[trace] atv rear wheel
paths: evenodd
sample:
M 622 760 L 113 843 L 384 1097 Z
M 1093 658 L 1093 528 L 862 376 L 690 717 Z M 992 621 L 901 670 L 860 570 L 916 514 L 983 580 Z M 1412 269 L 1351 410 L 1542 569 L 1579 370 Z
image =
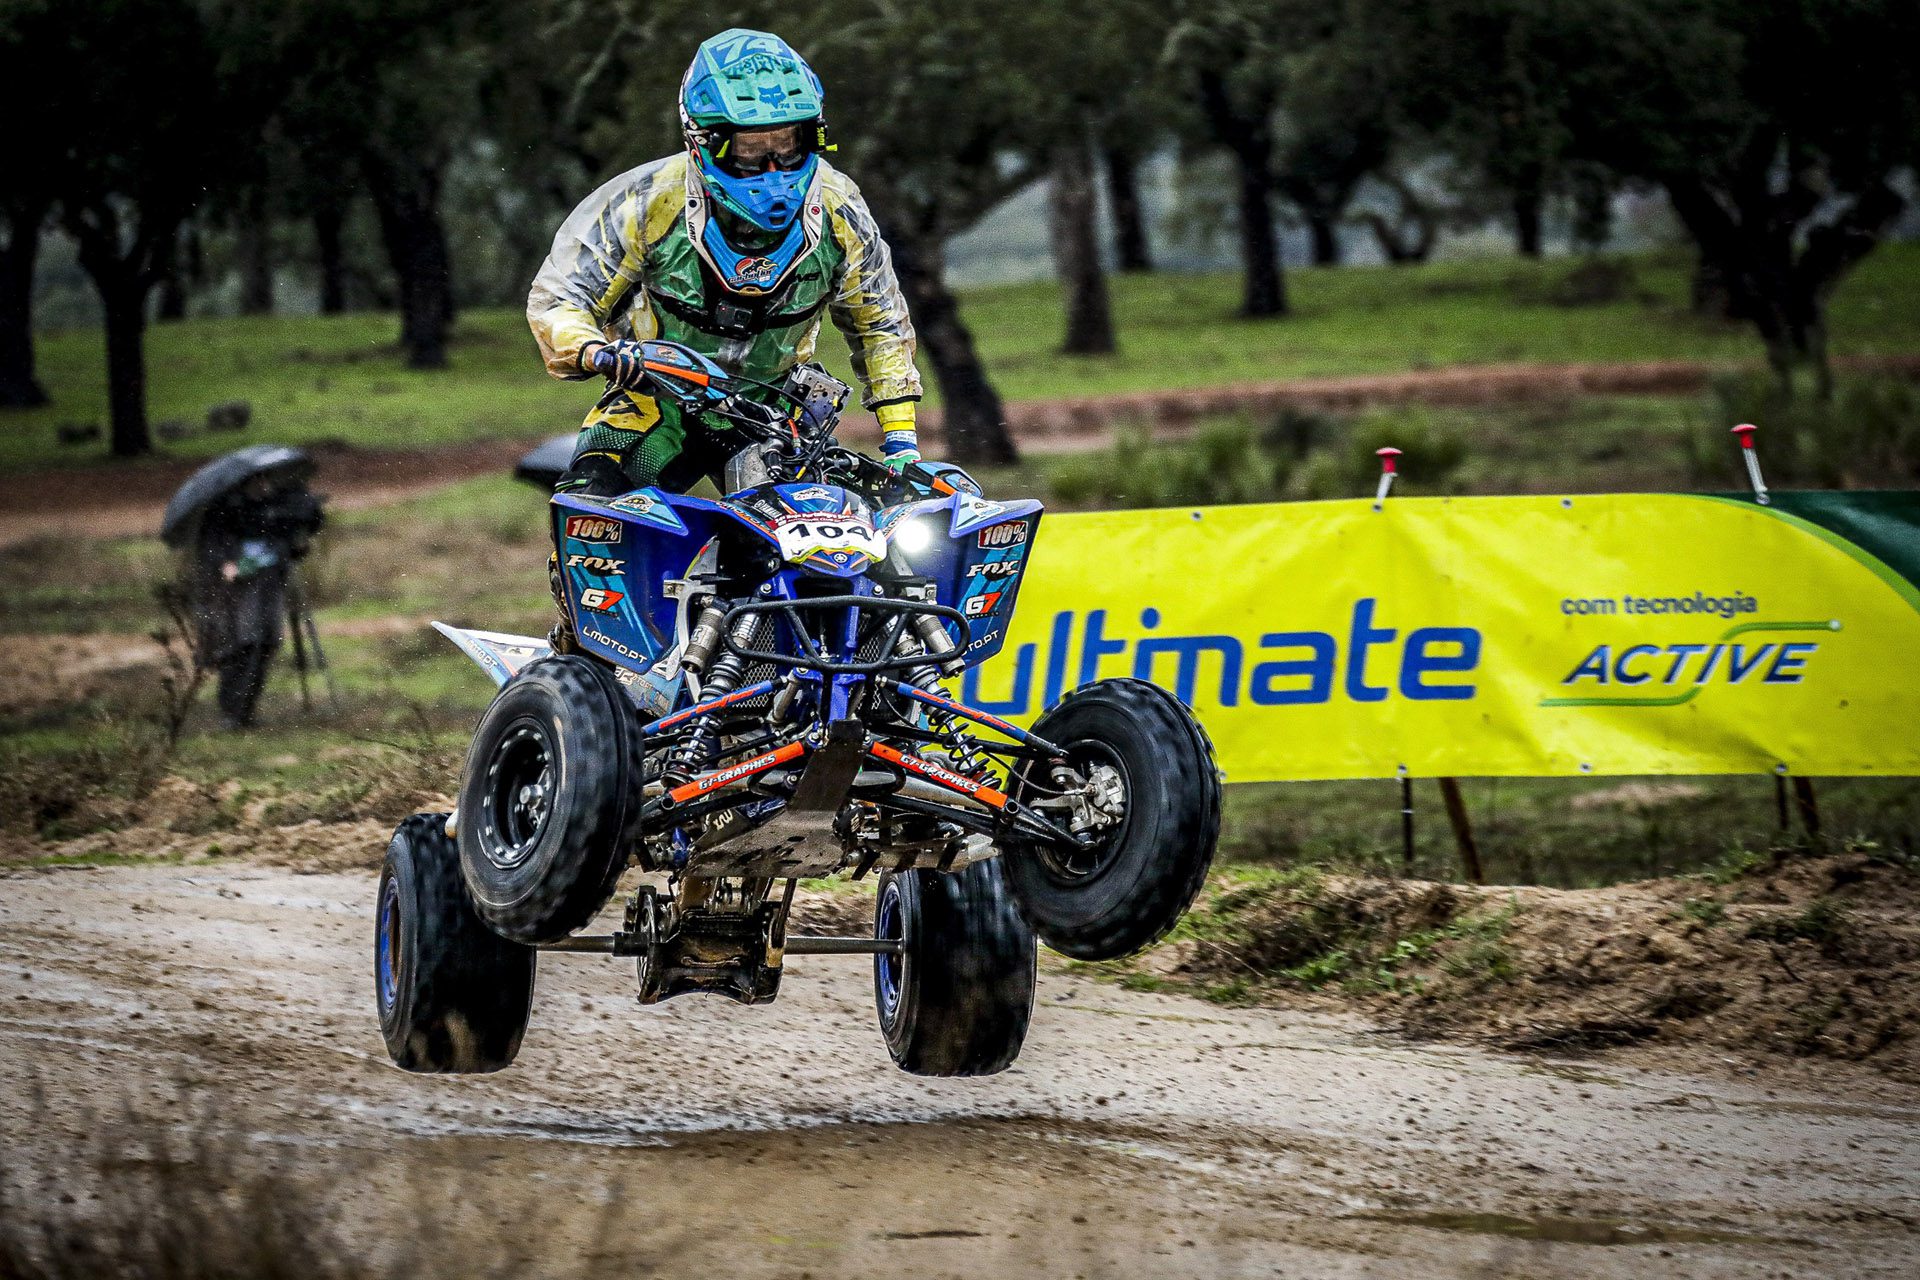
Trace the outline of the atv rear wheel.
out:
M 537 660 L 508 681 L 482 718 L 468 753 L 459 799 L 458 844 L 467 884 L 479 915 L 501 935 L 529 944 L 554 941 L 586 925 L 610 897 L 631 849 L 641 807 L 641 743 L 637 718 L 609 668 L 587 656 L 567 655 Z
M 1092 848 L 1010 841 L 1002 859 L 1015 901 L 1042 941 L 1059 952 L 1081 960 L 1105 960 L 1131 954 L 1164 937 L 1192 903 L 1211 865 L 1220 825 L 1221 787 L 1209 740 L 1189 709 L 1170 693 L 1140 679 L 1110 679 L 1076 689 L 1035 723 L 1034 732 L 1066 750 L 1072 768 L 1101 787 L 1109 822 Z M 1016 772 L 1013 796 L 1030 805 L 1055 791 L 1050 781 L 1028 771 L 1045 767 L 1031 764 Z
M 390 843 L 378 888 L 374 967 L 375 991 L 383 1036 L 394 1063 L 409 1071 L 427 1073 L 484 1073 L 506 1068 L 517 1054 L 530 1016 L 537 952 L 497 936 L 474 912 L 463 880 L 456 843 L 445 834 L 445 814 L 418 814 L 400 823 Z
M 903 943 L 902 952 L 875 956 L 875 987 L 880 1026 L 893 1059 L 904 1071 L 925 1076 L 968 1076 L 994 1074 L 1011 1065 L 1021 1049 L 1030 1018 L 1036 983 L 1036 946 L 1033 935 L 1014 907 L 995 859 L 953 873 L 919 870 L 884 875 L 879 886 L 874 936 Z

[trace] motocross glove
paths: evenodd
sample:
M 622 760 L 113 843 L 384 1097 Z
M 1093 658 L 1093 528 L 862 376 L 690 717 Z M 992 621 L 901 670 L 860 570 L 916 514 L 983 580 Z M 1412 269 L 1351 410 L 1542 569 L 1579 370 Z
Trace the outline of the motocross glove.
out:
M 875 411 L 883 431 L 882 462 L 897 474 L 922 459 L 917 447 L 916 412 L 914 401 L 908 400 L 878 406 Z
M 624 340 L 600 346 L 592 353 L 591 362 L 593 369 L 607 377 L 613 384 L 630 391 L 646 391 L 652 380 L 643 365 L 642 344 L 636 341 Z

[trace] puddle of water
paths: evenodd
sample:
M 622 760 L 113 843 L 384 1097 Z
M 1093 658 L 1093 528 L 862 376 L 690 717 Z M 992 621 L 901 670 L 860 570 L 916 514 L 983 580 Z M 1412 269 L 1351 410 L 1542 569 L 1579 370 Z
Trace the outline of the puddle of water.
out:
M 1443 1230 L 1549 1242 L 1608 1246 L 1662 1244 L 1740 1244 L 1813 1247 L 1813 1241 L 1665 1224 L 1561 1217 L 1518 1217 L 1493 1213 L 1376 1211 L 1349 1216 L 1360 1219 Z

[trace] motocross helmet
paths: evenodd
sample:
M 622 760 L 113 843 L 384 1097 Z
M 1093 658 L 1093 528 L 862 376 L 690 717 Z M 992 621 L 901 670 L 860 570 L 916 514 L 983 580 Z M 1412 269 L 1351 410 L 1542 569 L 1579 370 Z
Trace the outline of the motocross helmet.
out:
M 770 33 L 733 28 L 702 42 L 683 80 L 680 96 L 681 122 L 692 165 L 708 198 L 691 209 L 689 229 L 696 246 L 727 290 L 746 294 L 768 294 L 819 240 L 818 153 L 829 149 L 822 110 L 823 88 L 811 68 L 783 39 Z

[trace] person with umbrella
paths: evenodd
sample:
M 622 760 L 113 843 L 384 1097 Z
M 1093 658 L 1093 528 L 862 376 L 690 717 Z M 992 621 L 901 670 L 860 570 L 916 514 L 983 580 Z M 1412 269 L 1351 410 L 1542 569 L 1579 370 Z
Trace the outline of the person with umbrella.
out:
M 217 704 L 224 728 L 250 728 L 269 668 L 284 639 L 282 617 L 293 621 L 296 649 L 304 660 L 299 626 L 312 627 L 300 601 L 293 569 L 324 522 L 321 499 L 306 488 L 313 462 L 303 450 L 260 444 L 222 456 L 191 476 L 170 501 L 161 533 L 168 544 L 186 550 L 185 588 L 196 631 L 196 662 L 218 674 Z

